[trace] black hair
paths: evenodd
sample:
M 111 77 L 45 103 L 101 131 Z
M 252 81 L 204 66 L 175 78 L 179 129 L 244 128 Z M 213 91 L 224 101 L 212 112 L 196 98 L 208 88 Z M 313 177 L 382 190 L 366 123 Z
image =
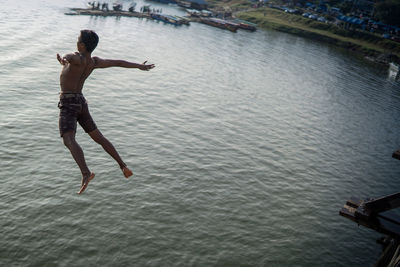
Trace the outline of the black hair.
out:
M 99 37 L 98 36 L 94 31 L 90 30 L 81 30 L 80 41 L 81 42 L 85 44 L 86 49 L 88 52 L 92 52 L 96 47 L 99 41 Z

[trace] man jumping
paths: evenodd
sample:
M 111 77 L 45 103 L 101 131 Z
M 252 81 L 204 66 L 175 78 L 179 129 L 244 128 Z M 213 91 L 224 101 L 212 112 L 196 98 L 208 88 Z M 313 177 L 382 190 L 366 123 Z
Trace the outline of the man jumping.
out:
M 82 93 L 84 83 L 94 69 L 99 68 L 117 67 L 132 68 L 137 68 L 144 71 L 147 71 L 155 67 L 154 64 L 146 64 L 147 60 L 142 64 L 119 60 L 102 59 L 98 57 L 92 57 L 91 54 L 98 44 L 99 38 L 95 32 L 90 30 L 82 30 L 78 38 L 77 45 L 78 52 L 67 54 L 62 57 L 57 53 L 57 60 L 63 66 L 60 77 L 60 88 L 61 86 L 60 100 L 58 106 L 60 110 L 59 125 L 60 134 L 63 139 L 64 144 L 70 151 L 74 159 L 80 168 L 82 175 L 81 187 L 78 194 L 84 192 L 90 181 L 94 178 L 95 174 L 89 170 L 85 160 L 83 151 L 75 139 L 77 121 L 85 131 L 96 143 L 100 144 L 103 148 L 112 158 L 116 160 L 124 175 L 127 178 L 131 176 L 132 172 L 122 160 L 120 156 L 110 141 L 104 137 L 97 127 L 89 112 L 87 103 Z

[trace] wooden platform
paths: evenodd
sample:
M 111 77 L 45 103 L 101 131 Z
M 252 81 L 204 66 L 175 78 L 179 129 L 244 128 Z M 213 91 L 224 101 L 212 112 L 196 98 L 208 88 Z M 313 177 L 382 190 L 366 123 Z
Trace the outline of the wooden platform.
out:
M 400 208 L 400 193 L 396 193 L 394 194 L 374 199 L 365 199 L 351 198 L 347 200 L 343 208 L 339 212 L 339 214 L 353 221 L 358 224 L 374 230 L 387 236 L 377 241 L 383 246 L 383 252 L 374 266 L 377 267 L 391 267 L 400 266 L 400 218 L 393 212 L 389 211 Z M 400 150 L 396 150 L 392 155 L 393 158 L 400 160 Z
M 339 213 L 340 215 L 345 217 L 355 222 L 359 225 L 361 225 L 397 239 L 400 239 L 400 219 L 396 215 L 390 214 L 383 214 L 383 212 L 396 208 L 400 207 L 400 192 L 392 195 L 372 200 L 362 200 L 354 198 L 349 199 Z
M 146 18 L 150 18 L 150 15 L 147 13 L 138 12 L 134 11 L 133 12 L 127 11 L 117 11 L 111 10 L 107 11 L 99 10 L 88 9 L 78 8 L 71 8 L 71 11 L 74 11 L 65 13 L 65 15 L 80 15 L 101 16 L 111 16 L 122 17 L 120 16 L 129 17 Z

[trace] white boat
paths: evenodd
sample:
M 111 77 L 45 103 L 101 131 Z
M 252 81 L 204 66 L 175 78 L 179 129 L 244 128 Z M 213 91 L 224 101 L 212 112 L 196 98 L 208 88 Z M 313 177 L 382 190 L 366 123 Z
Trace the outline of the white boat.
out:
M 390 62 L 389 65 L 390 72 L 391 71 L 398 73 L 399 73 L 400 67 L 400 65 L 393 62 Z
M 389 77 L 396 79 L 394 80 L 399 80 L 400 78 L 400 65 L 396 63 L 392 62 L 390 62 L 389 65 Z

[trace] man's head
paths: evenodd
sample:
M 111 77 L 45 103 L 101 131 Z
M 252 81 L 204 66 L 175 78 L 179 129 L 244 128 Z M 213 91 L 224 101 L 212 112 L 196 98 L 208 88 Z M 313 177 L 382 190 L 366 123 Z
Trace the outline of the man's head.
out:
M 98 43 L 99 39 L 98 35 L 93 31 L 89 30 L 81 30 L 77 45 L 79 53 L 80 52 L 84 52 L 85 50 L 90 53 L 95 49 Z

